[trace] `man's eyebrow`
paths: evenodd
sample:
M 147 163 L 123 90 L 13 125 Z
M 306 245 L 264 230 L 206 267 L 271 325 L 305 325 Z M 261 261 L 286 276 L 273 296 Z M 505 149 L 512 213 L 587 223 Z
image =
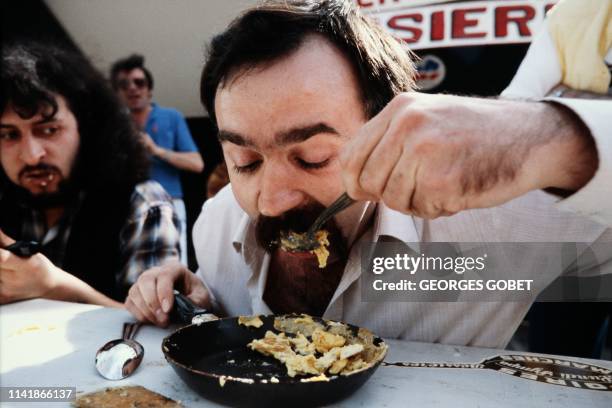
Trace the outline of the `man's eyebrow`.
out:
M 59 120 L 55 117 L 50 117 L 46 118 L 43 118 L 35 122 L 34 121 L 34 125 L 57 122 Z M 0 127 L 3 128 L 16 128 L 16 126 L 12 124 L 10 124 L 0 123 Z
M 219 130 L 218 134 L 218 138 L 221 143 L 225 142 L 229 142 L 235 144 L 239 146 L 248 147 L 253 147 L 256 145 L 251 140 L 237 133 L 230 131 L 223 130 Z
M 55 117 L 56 116 L 52 116 L 47 118 L 43 118 L 33 123 L 36 125 L 41 125 L 45 123 L 51 123 L 60 121 Z M 0 123 L 0 127 L 3 128 L 15 128 L 18 127 L 14 125 L 9 123 Z
M 339 132 L 332 127 L 322 122 L 313 125 L 298 127 L 280 133 L 275 136 L 275 141 L 277 144 L 282 146 L 290 144 L 302 142 L 316 135 L 323 133 L 333 134 L 339 136 Z
M 277 134 L 274 139 L 276 145 L 285 146 L 290 144 L 302 142 L 318 134 L 327 133 L 335 135 L 339 135 L 339 132 L 332 127 L 324 123 L 317 123 L 317 124 L 293 128 L 287 131 L 284 131 Z M 218 138 L 221 143 L 228 142 L 245 147 L 254 147 L 257 145 L 249 138 L 234 132 L 226 130 L 219 130 L 218 134 Z
M 53 117 L 44 117 L 41 119 L 33 123 L 35 124 L 35 125 L 48 123 L 57 122 L 58 120 L 56 116 L 51 116 Z

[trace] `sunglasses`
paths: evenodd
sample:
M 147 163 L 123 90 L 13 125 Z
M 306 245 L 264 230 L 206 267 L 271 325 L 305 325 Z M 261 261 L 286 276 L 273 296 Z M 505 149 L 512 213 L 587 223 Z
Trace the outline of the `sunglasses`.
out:
M 134 79 L 122 79 L 118 81 L 117 82 L 117 87 L 123 90 L 127 90 L 129 87 L 131 82 L 132 83 L 138 88 L 141 89 L 147 86 L 148 84 L 147 80 L 144 78 L 136 78 Z

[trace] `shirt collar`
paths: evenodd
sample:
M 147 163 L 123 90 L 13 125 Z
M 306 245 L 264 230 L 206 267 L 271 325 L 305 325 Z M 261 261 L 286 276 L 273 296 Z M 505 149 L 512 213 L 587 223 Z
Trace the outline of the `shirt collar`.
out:
M 403 242 L 420 242 L 420 235 L 417 228 L 417 219 L 413 217 L 391 209 L 383 204 L 378 204 L 378 209 L 374 227 L 374 240 L 377 241 L 382 236 L 391 237 Z
M 235 232 L 232 240 L 232 244 L 236 252 L 241 252 L 245 244 L 246 238 L 248 234 L 249 229 L 252 228 L 253 223 L 251 219 L 248 214 L 244 213 L 241 219 Z

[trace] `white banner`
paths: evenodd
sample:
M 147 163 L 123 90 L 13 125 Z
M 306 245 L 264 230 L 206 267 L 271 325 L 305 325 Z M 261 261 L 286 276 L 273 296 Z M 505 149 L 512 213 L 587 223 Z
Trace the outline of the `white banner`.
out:
M 364 13 L 369 15 L 394 35 L 404 41 L 410 49 L 417 50 L 421 49 L 478 45 L 518 43 L 528 43 L 541 26 L 547 10 L 555 4 L 558 0 L 504 0 L 436 2 L 429 1 L 389 0 L 356 0 Z

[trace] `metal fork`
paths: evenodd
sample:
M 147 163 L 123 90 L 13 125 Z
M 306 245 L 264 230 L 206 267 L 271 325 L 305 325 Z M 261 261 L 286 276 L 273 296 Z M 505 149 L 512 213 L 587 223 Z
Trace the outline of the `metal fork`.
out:
M 124 322 L 122 337 L 125 340 L 133 340 L 136 334 L 140 328 L 142 324 L 140 322 L 130 323 L 126 322 L 125 324 Z
M 331 218 L 336 214 L 356 202 L 345 192 L 319 215 L 318 217 L 307 231 L 307 237 L 314 237 L 314 234 Z

